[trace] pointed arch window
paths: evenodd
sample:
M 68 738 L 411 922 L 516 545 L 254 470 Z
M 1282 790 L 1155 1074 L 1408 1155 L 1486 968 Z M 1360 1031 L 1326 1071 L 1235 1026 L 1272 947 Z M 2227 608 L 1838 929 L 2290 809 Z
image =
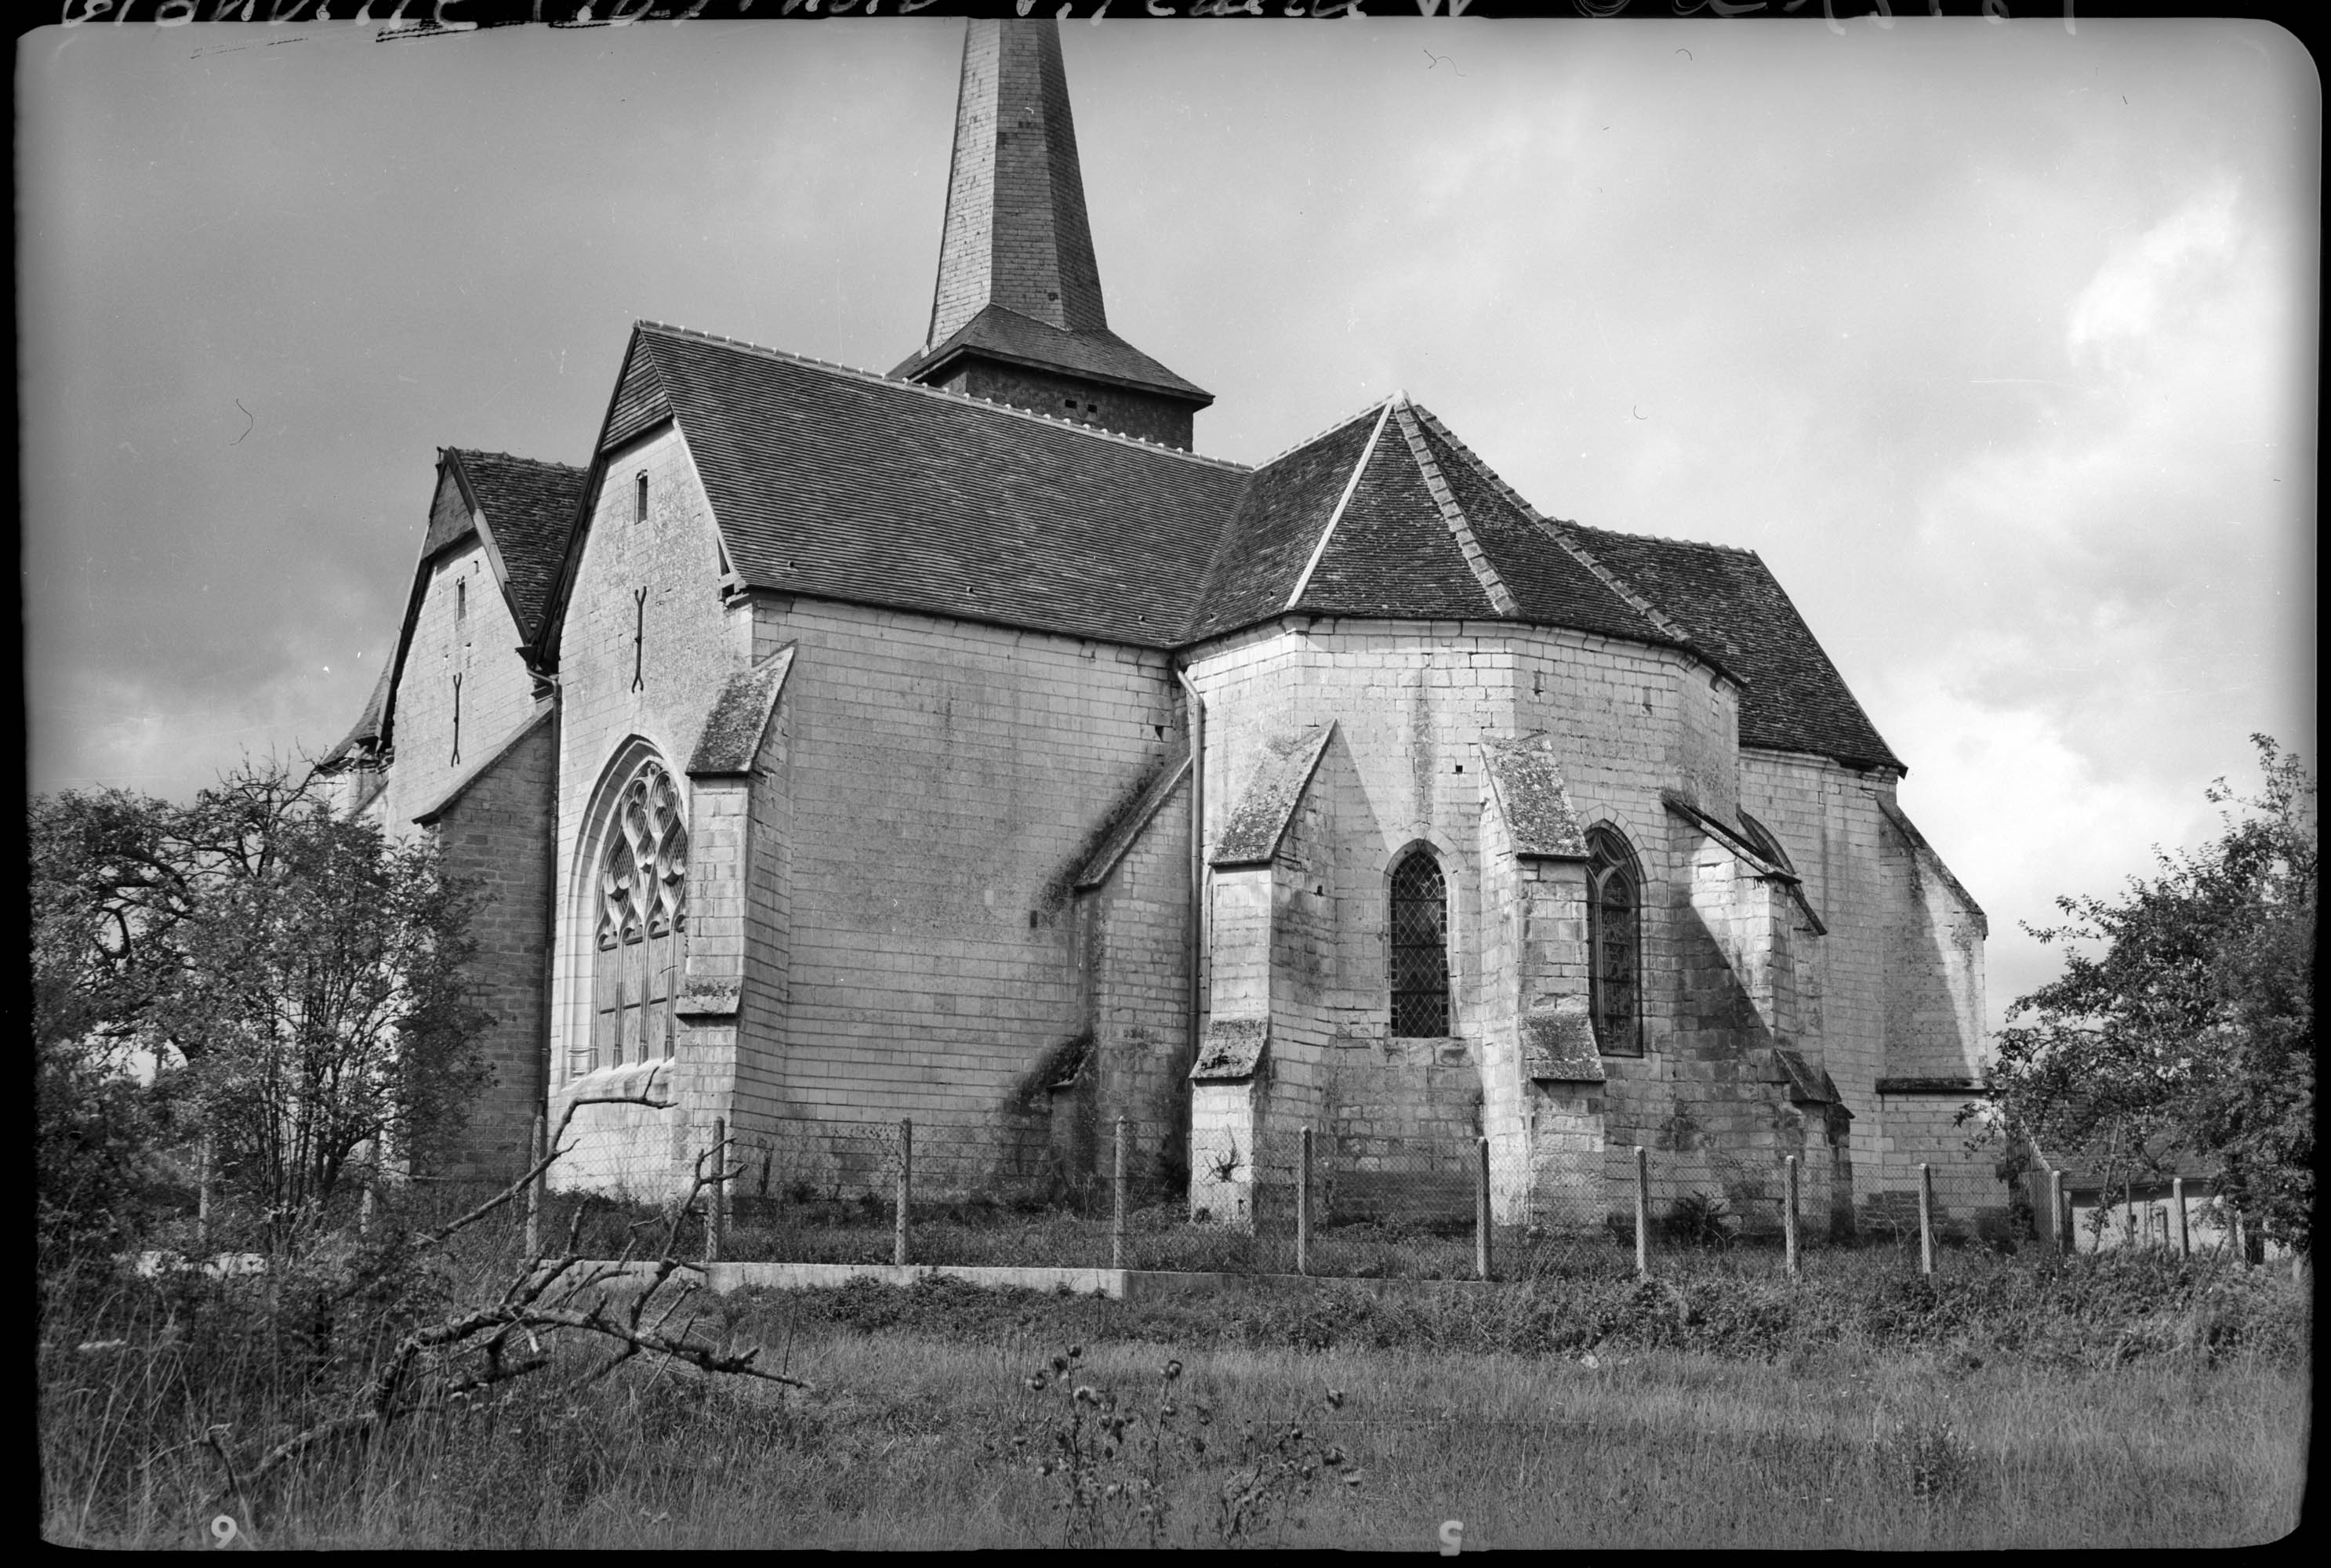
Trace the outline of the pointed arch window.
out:
M 1396 1037 L 1445 1037 L 1451 1033 L 1446 879 L 1431 851 L 1421 847 L 1410 852 L 1395 866 L 1391 881 L 1390 944 L 1391 1033 Z
M 1642 1051 L 1641 1024 L 1641 908 L 1642 881 L 1636 859 L 1625 841 L 1611 830 L 1599 827 L 1589 832 L 1588 935 L 1591 1012 L 1599 1050 L 1605 1054 L 1639 1055 Z
M 619 795 L 598 868 L 594 955 L 594 1007 L 589 1060 L 582 1069 L 652 1060 L 673 1055 L 676 1041 L 675 1010 L 680 940 L 684 933 L 687 838 L 677 785 L 669 772 L 652 759 L 642 764 Z

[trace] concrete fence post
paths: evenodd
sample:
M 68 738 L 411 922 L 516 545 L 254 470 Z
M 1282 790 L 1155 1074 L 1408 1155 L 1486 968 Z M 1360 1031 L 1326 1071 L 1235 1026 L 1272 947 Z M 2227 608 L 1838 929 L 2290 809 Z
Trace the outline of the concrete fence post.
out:
M 1646 1148 L 1640 1145 L 1634 1146 L 1634 1230 L 1636 1269 L 1639 1276 L 1647 1276 L 1649 1271 L 1649 1231 L 1648 1160 Z
M 1489 1137 L 1482 1136 L 1476 1138 L 1475 1179 L 1475 1211 L 1476 1267 L 1478 1278 L 1486 1281 L 1492 1277 L 1492 1208 L 1490 1177 L 1490 1148 Z
M 528 1185 L 525 1202 L 524 1248 L 528 1260 L 538 1259 L 541 1255 L 539 1227 L 545 1176 L 535 1169 L 541 1164 L 546 1154 L 547 1121 L 545 1113 L 538 1111 L 533 1119 L 529 1146 Z
M 1314 1134 L 1311 1126 L 1306 1125 L 1299 1132 L 1299 1157 L 1295 1193 L 1296 1209 L 1295 1272 L 1299 1275 L 1308 1274 L 1311 1221 L 1311 1200 Z
M 904 1266 L 909 1261 L 909 1217 L 912 1179 L 912 1145 L 910 1118 L 902 1118 L 899 1124 L 899 1157 L 896 1183 L 894 1265 Z
M 2048 1188 L 2050 1241 L 2054 1250 L 2060 1254 L 2069 1255 L 2074 1250 L 2073 1239 L 2069 1222 L 2062 1174 L 2061 1170 L 2052 1169 L 2048 1172 Z
M 214 1175 L 214 1145 L 210 1136 L 206 1134 L 200 1142 L 198 1156 L 198 1183 L 196 1225 L 196 1239 L 198 1247 L 206 1250 L 210 1241 L 213 1179 Z
M 1932 1183 L 1930 1164 L 1922 1161 L 1917 1166 L 1917 1199 L 1920 1240 L 1920 1272 L 1925 1275 L 1931 1275 L 1935 1272 L 1932 1215 Z
M 720 1261 L 727 1205 L 726 1118 L 716 1117 L 713 1124 L 711 1185 L 706 1194 L 705 1261 L 709 1264 Z
M 2173 1243 L 2180 1259 L 2190 1258 L 2191 1250 L 2189 1221 L 2182 1177 L 2174 1177 L 2171 1184 L 2170 1218 L 2174 1233 Z
M 1110 1268 L 1117 1269 L 1124 1269 L 1127 1216 L 1127 1118 L 1121 1116 L 1116 1119 L 1112 1181 L 1112 1217 L 1110 1244 Z
M 1785 1156 L 1784 1224 L 1785 1271 L 1792 1278 L 1799 1275 L 1801 1267 L 1799 1225 L 1800 1167 L 1798 1156 Z

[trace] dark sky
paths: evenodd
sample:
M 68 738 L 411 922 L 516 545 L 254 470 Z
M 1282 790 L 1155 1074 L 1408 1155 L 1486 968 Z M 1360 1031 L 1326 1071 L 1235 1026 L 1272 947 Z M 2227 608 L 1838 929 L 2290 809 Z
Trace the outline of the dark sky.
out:
M 1433 409 L 1541 509 L 1594 526 L 1738 544 L 1765 556 L 1910 771 L 1902 802 L 1992 916 L 1992 1012 L 2053 971 L 2015 923 L 2046 918 L 2055 892 L 2109 891 L 2158 844 L 2196 843 L 2215 825 L 2208 780 L 2254 777 L 2246 736 L 2265 729 L 2312 756 L 2319 82 L 2302 48 L 2269 24 L 1902 18 L 1895 25 L 1624 22 L 1069 23 L 1062 35 L 1111 327 L 1219 398 L 1198 423 L 1201 451 L 1259 461 L 1397 387 Z M 355 24 L 49 28 L 17 50 L 22 432 L 31 787 L 192 792 L 245 751 L 320 752 L 348 727 L 390 648 L 444 443 L 584 462 L 633 320 L 657 318 L 882 370 L 916 346 L 930 309 L 962 23 L 922 19 L 496 32 L 386 44 Z

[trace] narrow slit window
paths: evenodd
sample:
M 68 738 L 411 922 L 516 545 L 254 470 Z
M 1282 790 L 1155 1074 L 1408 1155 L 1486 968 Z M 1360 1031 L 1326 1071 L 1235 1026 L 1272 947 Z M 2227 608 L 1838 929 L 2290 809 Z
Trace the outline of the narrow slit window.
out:
M 1419 849 L 1405 856 L 1393 872 L 1390 906 L 1391 1032 L 1394 1037 L 1446 1037 L 1451 1030 L 1447 943 L 1448 923 L 1445 879 L 1431 851 Z
M 633 489 L 633 522 L 638 523 L 644 522 L 648 515 L 648 476 L 643 470 L 635 475 Z
M 452 749 L 449 765 L 458 765 L 461 760 L 460 731 L 462 676 L 459 671 L 452 676 Z
M 1632 851 L 1614 832 L 1598 827 L 1589 834 L 1588 929 L 1591 1014 L 1599 1050 L 1606 1055 L 1640 1055 L 1642 1050 L 1641 1026 L 1641 875 Z

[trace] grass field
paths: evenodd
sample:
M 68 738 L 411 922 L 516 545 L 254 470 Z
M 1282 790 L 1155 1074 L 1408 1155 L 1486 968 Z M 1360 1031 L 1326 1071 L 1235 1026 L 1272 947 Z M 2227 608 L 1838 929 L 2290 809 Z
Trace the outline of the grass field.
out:
M 1165 1542 L 1218 1544 L 1226 1488 L 1249 1499 L 1232 1543 L 1437 1547 L 1443 1521 L 1461 1520 L 1465 1546 L 2226 1546 L 2272 1540 L 2297 1527 L 2307 1433 L 2307 1294 L 2286 1278 L 2124 1260 L 2054 1266 L 1974 1259 L 1932 1288 L 1880 1255 L 1834 1254 L 1798 1286 L 1679 1258 L 1664 1283 L 1606 1277 L 1380 1296 L 1361 1284 L 1244 1285 L 1152 1304 L 989 1292 L 944 1283 L 719 1298 L 707 1329 L 755 1344 L 818 1386 L 808 1395 L 638 1364 L 583 1390 L 523 1383 L 463 1413 L 409 1424 L 367 1450 L 346 1449 L 230 1511 L 261 1547 L 374 1545 L 557 1547 L 1013 1546 L 1080 1539 L 1141 1544 L 1151 1537 L 1137 1501 L 1162 1498 Z M 203 1497 L 221 1481 L 203 1430 L 225 1421 L 246 1452 L 314 1409 L 330 1377 L 294 1377 L 263 1340 L 176 1302 L 166 1325 L 132 1291 L 110 1296 L 100 1327 L 122 1345 L 88 1352 L 45 1335 L 41 1362 L 44 1535 L 52 1541 L 103 1545 L 211 1546 Z M 1134 1420 L 1113 1456 L 1091 1445 L 1100 1405 L 1075 1403 L 1065 1385 L 1089 1386 Z M 1079 1416 L 1085 1463 L 1046 1475 L 1033 1467 Z M 1068 1377 L 1031 1389 L 1029 1374 L 1075 1345 Z M 1091 1485 L 1089 1507 L 1061 1507 L 1078 1475 Z

